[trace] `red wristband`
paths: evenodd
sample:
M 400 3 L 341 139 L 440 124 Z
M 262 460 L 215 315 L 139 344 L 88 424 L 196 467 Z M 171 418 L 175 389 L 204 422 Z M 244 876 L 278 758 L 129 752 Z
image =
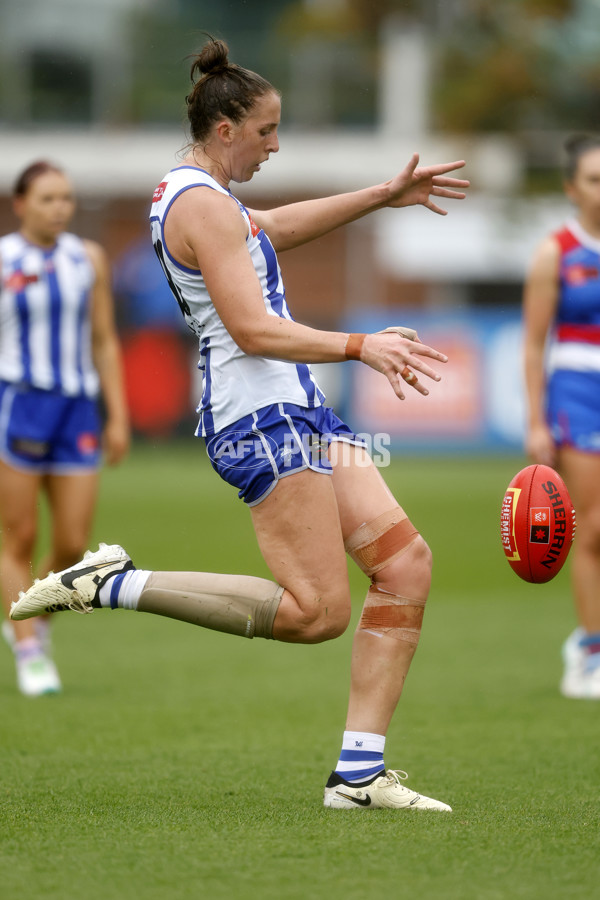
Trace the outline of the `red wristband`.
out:
M 363 333 L 351 333 L 348 337 L 345 348 L 346 359 L 355 360 L 360 361 L 362 348 L 366 335 Z

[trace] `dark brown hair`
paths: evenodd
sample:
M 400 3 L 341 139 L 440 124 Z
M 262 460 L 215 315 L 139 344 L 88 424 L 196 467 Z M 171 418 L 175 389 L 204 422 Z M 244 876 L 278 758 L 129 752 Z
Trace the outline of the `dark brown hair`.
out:
M 566 155 L 565 174 L 567 181 L 572 181 L 575 177 L 580 159 L 588 151 L 600 148 L 600 136 L 580 135 L 575 135 L 566 140 L 564 146 Z
M 26 195 L 31 185 L 36 178 L 49 172 L 64 174 L 62 169 L 48 161 L 40 160 L 31 164 L 19 174 L 14 184 L 13 191 L 13 197 L 22 197 Z
M 212 127 L 219 119 L 226 117 L 236 124 L 242 123 L 252 110 L 258 98 L 270 92 L 279 93 L 268 81 L 256 73 L 228 61 L 229 48 L 224 41 L 210 38 L 192 63 L 190 75 L 193 86 L 192 90 L 186 98 L 191 135 L 194 142 L 205 140 L 208 136 Z

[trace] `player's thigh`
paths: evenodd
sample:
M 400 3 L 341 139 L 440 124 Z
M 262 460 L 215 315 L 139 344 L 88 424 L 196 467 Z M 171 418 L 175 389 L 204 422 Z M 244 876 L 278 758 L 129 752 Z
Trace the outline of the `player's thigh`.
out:
M 313 602 L 315 595 L 326 596 L 329 602 L 344 606 L 349 603 L 348 575 L 337 503 L 331 476 L 308 469 L 280 479 L 273 491 L 261 503 L 251 508 L 252 519 L 260 550 L 274 578 L 295 597 L 298 603 Z
M 563 447 L 560 451 L 559 459 L 561 473 L 564 478 L 575 509 L 578 522 L 578 538 L 582 540 L 593 535 L 595 542 L 600 534 L 600 453 L 583 452 L 571 447 Z
M 85 470 L 80 473 L 72 474 L 47 474 L 44 484 L 49 503 L 52 532 L 53 548 L 62 555 L 78 558 L 86 547 L 91 530 L 98 493 L 99 475 L 98 470 Z
M 332 442 L 329 451 L 329 456 L 333 469 L 333 485 L 338 507 L 343 536 L 345 540 L 360 526 L 399 506 L 398 502 L 370 457 L 366 449 L 341 442 Z
M 2 543 L 5 548 L 9 545 L 25 541 L 29 543 L 34 540 L 37 524 L 37 512 L 41 478 L 39 474 L 15 468 L 0 460 L 0 521 L 2 529 Z
M 411 597 L 426 597 L 431 582 L 431 552 L 426 542 L 414 528 L 367 452 L 364 448 L 340 444 L 330 446 L 330 457 L 333 468 L 333 480 L 344 541 L 356 534 L 363 525 L 372 525 L 377 520 L 385 526 L 386 514 L 389 522 L 405 521 L 406 533 L 388 541 L 393 531 L 390 523 L 387 542 L 383 542 L 380 552 L 386 548 L 378 567 L 372 571 L 353 558 L 381 589 Z M 377 531 L 378 535 L 383 539 L 385 532 Z

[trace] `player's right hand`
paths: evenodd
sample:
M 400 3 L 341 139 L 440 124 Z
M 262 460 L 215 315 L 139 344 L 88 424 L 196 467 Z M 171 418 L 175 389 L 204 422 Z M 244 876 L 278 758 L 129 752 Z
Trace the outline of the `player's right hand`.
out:
M 550 430 L 546 424 L 539 424 L 530 428 L 526 438 L 525 447 L 527 453 L 534 463 L 555 467 L 557 459 L 557 451 L 555 443 Z
M 441 380 L 441 375 L 422 358 L 425 357 L 443 363 L 448 362 L 448 357 L 436 349 L 422 343 L 417 335 L 413 341 L 392 332 L 366 334 L 361 353 L 361 361 L 387 377 L 396 395 L 401 400 L 405 399 L 405 387 L 407 384 L 425 397 L 430 391 L 419 382 L 418 376 L 423 375 L 437 382 Z

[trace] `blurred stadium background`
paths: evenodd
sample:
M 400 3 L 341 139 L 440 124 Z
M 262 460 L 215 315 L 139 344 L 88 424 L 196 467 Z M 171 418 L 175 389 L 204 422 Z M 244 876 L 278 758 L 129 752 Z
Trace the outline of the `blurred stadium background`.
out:
M 16 174 L 30 161 L 44 156 L 64 166 L 75 182 L 80 201 L 75 230 L 104 244 L 112 260 L 133 420 L 138 436 L 167 437 L 191 431 L 198 388 L 194 376 L 196 341 L 184 331 L 148 242 L 147 214 L 152 190 L 186 143 L 184 98 L 188 85 L 189 55 L 202 44 L 204 30 L 229 41 L 233 59 L 264 74 L 284 93 L 281 151 L 250 184 L 239 187 L 240 198 L 257 207 L 361 187 L 391 177 L 417 149 L 424 164 L 465 158 L 472 187 L 468 203 L 449 205 L 449 218 L 439 218 L 422 209 L 380 213 L 281 258 L 289 301 L 296 318 L 323 328 L 362 327 L 398 322 L 417 323 L 423 339 L 451 353 L 453 363 L 441 388 L 424 403 L 406 402 L 400 422 L 393 396 L 381 378 L 354 384 L 352 363 L 320 371 L 329 398 L 361 430 L 390 433 L 396 450 L 521 450 L 523 411 L 519 356 L 519 308 L 521 284 L 533 247 L 569 211 L 561 192 L 561 147 L 566 134 L 595 129 L 600 105 L 598 0 L 260 0 L 0 0 L 0 233 L 14 228 L 9 195 Z

